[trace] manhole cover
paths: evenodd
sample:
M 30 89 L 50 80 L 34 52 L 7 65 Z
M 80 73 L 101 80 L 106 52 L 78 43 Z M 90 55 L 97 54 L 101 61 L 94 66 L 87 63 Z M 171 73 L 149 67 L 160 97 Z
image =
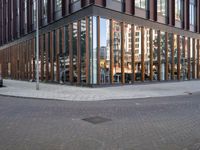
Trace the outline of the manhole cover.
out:
M 92 117 L 81 119 L 83 120 L 93 124 L 98 124 L 110 121 L 112 120 L 110 119 L 97 116 L 94 117 Z

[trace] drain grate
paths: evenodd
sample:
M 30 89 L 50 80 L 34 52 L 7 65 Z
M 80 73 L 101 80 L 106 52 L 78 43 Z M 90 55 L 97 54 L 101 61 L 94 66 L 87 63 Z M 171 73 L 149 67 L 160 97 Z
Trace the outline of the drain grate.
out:
M 93 116 L 95 117 L 91 117 L 82 119 L 82 120 L 93 124 L 97 124 L 104 123 L 112 120 L 110 119 L 98 116 Z

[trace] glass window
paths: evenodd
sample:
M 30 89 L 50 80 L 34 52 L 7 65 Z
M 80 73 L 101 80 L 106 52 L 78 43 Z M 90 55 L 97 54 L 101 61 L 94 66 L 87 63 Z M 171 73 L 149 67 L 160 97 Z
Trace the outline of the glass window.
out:
M 135 81 L 141 81 L 141 74 L 142 76 L 141 71 L 141 35 L 142 37 L 141 32 L 141 27 L 137 26 L 135 26 Z
M 115 45 L 113 45 L 114 47 L 114 66 L 113 70 L 114 80 L 115 83 L 120 83 L 121 81 L 121 69 L 122 65 L 121 58 L 121 51 L 122 53 L 121 48 L 121 26 L 120 22 L 114 21 L 113 22 L 113 26 L 114 38 L 114 42 L 113 44 Z
M 43 19 L 46 19 L 47 17 L 47 0 L 43 0 Z
M 69 70 L 70 64 L 69 49 L 69 33 L 68 26 L 65 26 L 64 29 L 65 37 L 64 35 L 65 41 L 64 51 L 63 58 L 64 58 L 63 61 L 63 66 L 64 68 L 61 74 L 62 80 L 64 83 L 69 82 L 70 78 L 69 80 L 70 73 L 69 72 L 70 68 Z
M 150 72 L 150 30 L 149 28 L 145 28 L 144 33 L 145 34 L 144 37 L 144 58 L 145 72 L 145 80 L 149 80 Z
M 172 58 L 172 54 L 173 48 L 172 50 L 172 45 L 174 41 L 173 40 L 174 38 L 172 33 L 169 33 L 168 36 L 168 63 L 169 61 L 168 68 L 168 79 L 171 80 L 172 80 L 172 61 L 175 59 Z
M 135 7 L 137 7 L 142 9 L 146 9 L 147 7 L 147 1 L 145 0 L 135 0 Z
M 166 0 L 158 0 L 157 3 L 157 9 L 158 15 L 165 16 L 167 16 L 167 4 Z
M 153 30 L 152 37 L 153 35 L 153 80 L 158 80 L 158 34 L 157 30 Z
M 185 57 L 186 54 L 185 53 L 184 41 L 184 37 L 182 36 L 180 36 L 180 58 L 181 56 L 180 60 L 180 64 L 181 62 L 180 67 L 180 74 L 181 80 L 186 80 L 187 79 L 186 70 L 187 69 Z
M 183 17 L 183 12 L 182 14 L 183 10 L 183 0 L 175 0 L 175 18 L 177 21 L 181 21 Z
M 166 45 L 165 32 L 161 31 L 160 34 L 161 38 L 160 43 L 160 53 L 161 57 L 160 55 L 161 61 L 161 78 L 159 79 L 164 80 L 165 80 L 165 70 L 166 58 L 165 60 L 166 56 L 165 58 L 166 53 L 166 49 L 165 51 Z
M 194 0 L 190 0 L 190 17 L 189 15 L 190 19 L 190 25 L 195 25 L 195 21 L 196 7 L 196 1 Z
M 55 0 L 55 11 L 61 11 L 62 5 L 62 0 Z
M 89 29 L 90 33 L 89 31 L 90 36 L 89 36 L 90 52 L 90 83 L 93 84 L 97 84 L 97 17 L 90 17 L 89 20 L 90 25 Z
M 83 20 L 81 20 L 81 36 L 80 34 L 81 38 L 81 83 L 86 83 L 86 44 L 85 46 L 86 42 L 86 23 L 85 19 Z
M 33 10 L 32 14 L 33 26 L 33 31 L 36 27 L 36 22 L 37 18 L 36 15 L 37 17 L 36 10 L 36 0 L 33 1 L 33 5 L 32 8 L 33 6 L 32 12 Z
M 78 28 L 78 23 L 76 22 L 73 23 L 72 39 L 72 43 L 73 57 L 72 56 L 73 62 L 73 82 L 77 82 L 77 74 L 78 76 L 77 72 L 78 74 L 77 69 L 77 59 L 78 61 L 77 56 L 77 38 L 78 30 L 77 26 Z
M 110 23 L 108 19 L 105 19 L 101 18 L 100 21 L 100 69 L 101 67 L 100 72 L 101 76 L 100 81 L 102 84 L 105 83 L 110 83 Z
M 124 27 L 124 40 L 125 38 L 124 47 L 124 65 L 125 79 L 125 83 L 131 83 L 132 79 L 132 39 L 131 34 L 132 36 L 131 25 L 129 24 L 125 24 Z
M 185 79 L 188 79 L 188 62 L 189 64 L 188 59 L 188 50 L 189 52 L 188 47 L 188 40 L 189 40 L 186 36 L 185 41 L 185 46 L 184 44 L 185 48 L 185 59 L 184 57 L 185 61 L 185 67 L 186 65 L 185 69 L 186 77 Z

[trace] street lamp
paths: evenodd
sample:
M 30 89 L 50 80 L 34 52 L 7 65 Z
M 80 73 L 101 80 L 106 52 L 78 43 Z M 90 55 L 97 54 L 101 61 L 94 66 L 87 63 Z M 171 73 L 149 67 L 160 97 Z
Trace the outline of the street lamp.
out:
M 39 90 L 39 18 L 38 20 L 39 16 L 39 3 L 38 5 L 39 0 L 36 0 L 36 90 Z

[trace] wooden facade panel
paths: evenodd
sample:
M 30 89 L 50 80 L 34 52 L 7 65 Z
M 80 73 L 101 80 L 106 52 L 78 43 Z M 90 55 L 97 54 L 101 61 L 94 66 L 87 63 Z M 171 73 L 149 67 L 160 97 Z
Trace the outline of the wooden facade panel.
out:
M 181 76 L 180 67 L 181 60 L 180 59 L 181 55 L 180 48 L 180 37 L 181 36 L 177 35 L 177 79 L 180 80 L 180 74 Z
M 131 27 L 131 44 L 132 42 L 131 46 L 132 50 L 131 49 L 132 55 L 132 59 L 131 57 L 132 61 L 132 80 L 131 78 L 133 84 L 135 80 L 135 25 L 132 24 Z

